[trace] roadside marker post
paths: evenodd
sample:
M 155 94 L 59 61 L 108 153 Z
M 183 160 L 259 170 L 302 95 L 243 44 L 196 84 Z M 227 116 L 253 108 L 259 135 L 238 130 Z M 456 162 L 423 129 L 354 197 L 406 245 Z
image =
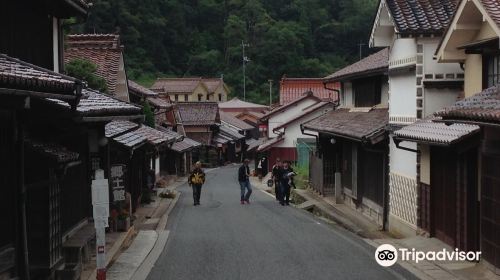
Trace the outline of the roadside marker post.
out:
M 108 180 L 104 178 L 104 171 L 100 169 L 95 171 L 95 180 L 92 181 L 92 196 L 93 212 L 94 224 L 96 231 L 96 250 L 97 280 L 106 280 L 106 268 L 105 245 L 106 245 L 105 238 L 105 228 L 108 227 L 109 209 L 109 191 L 108 187 L 109 185 Z

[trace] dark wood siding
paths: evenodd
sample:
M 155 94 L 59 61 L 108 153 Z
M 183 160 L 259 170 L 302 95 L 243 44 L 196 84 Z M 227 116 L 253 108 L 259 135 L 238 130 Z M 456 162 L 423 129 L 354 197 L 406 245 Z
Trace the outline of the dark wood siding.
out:
M 430 219 L 430 233 L 434 236 L 448 244 L 461 250 L 472 251 L 478 249 L 478 209 L 477 194 L 478 190 L 477 186 L 477 148 L 472 148 L 461 152 L 458 148 L 449 148 L 431 147 L 431 175 L 430 196 L 431 204 L 429 205 Z
M 481 243 L 482 257 L 491 264 L 500 269 L 500 192 L 500 130 L 486 127 L 485 132 L 482 154 L 482 168 L 481 180 L 482 184 L 481 193 Z
M 0 5 L 0 52 L 48 69 L 53 69 L 53 48 L 52 33 L 53 27 L 52 18 L 48 16 L 47 7 L 45 1 L 23 0 L 18 0 L 14 1 L 2 1 Z
M 15 130 L 16 120 L 13 112 L 0 110 L 0 182 L 1 192 L 0 215 L 2 222 L 2 230 L 0 230 L 0 255 L 4 257 L 4 254 L 10 255 L 13 249 L 17 247 L 16 236 L 19 236 L 17 228 L 18 228 L 17 220 L 18 214 L 17 196 L 18 188 L 17 176 L 19 175 L 18 170 L 16 170 L 17 162 L 15 143 Z M 11 262 L 6 262 L 0 265 L 0 278 L 6 270 L 11 270 L 15 262 L 13 257 Z
M 359 152 L 358 171 L 358 191 L 360 191 L 363 197 L 368 199 L 382 207 L 383 205 L 384 184 L 385 180 L 384 179 L 385 175 L 384 170 L 385 162 L 384 160 L 385 154 L 381 152 L 376 152 L 363 149 L 359 149 L 360 153 Z

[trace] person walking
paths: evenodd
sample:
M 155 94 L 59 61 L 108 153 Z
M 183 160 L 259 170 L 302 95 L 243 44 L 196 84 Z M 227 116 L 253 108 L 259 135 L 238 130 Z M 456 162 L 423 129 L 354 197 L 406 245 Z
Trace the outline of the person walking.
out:
M 280 180 L 282 172 L 282 164 L 280 158 L 278 158 L 277 157 L 276 162 L 272 169 L 272 177 L 274 182 L 275 190 L 275 196 L 277 201 L 281 201 L 280 197 L 281 197 Z
M 238 172 L 238 179 L 240 186 L 241 192 L 240 203 L 243 204 L 245 203 L 250 204 L 250 203 L 249 199 L 252 193 L 252 189 L 251 187 L 249 178 L 250 174 L 249 166 L 248 166 L 250 161 L 247 159 L 245 159 L 243 164 L 239 167 Z
M 283 205 L 289 205 L 291 187 L 295 187 L 293 180 L 293 177 L 295 174 L 292 167 L 291 168 L 291 164 L 289 161 L 285 161 L 283 165 L 283 170 L 282 170 L 280 183 L 281 187 L 281 197 L 280 204 Z
M 188 179 L 188 184 L 192 187 L 193 191 L 194 206 L 200 205 L 201 190 L 202 186 L 205 182 L 205 174 L 201 167 L 201 162 L 199 161 L 195 163 L 195 167 L 191 173 Z

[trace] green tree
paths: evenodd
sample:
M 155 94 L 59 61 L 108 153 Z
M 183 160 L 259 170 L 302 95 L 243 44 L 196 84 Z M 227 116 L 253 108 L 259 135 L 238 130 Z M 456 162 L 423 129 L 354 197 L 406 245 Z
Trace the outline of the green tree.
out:
M 65 69 L 67 74 L 76 78 L 83 80 L 87 82 L 89 87 L 93 89 L 98 90 L 105 93 L 107 92 L 107 87 L 105 79 L 102 78 L 96 75 L 97 66 L 91 62 L 87 60 L 83 59 L 74 59 L 65 65 Z
M 146 85 L 159 76 L 179 77 L 186 76 L 213 76 L 218 77 L 223 73 L 226 82 L 232 90 L 232 94 L 241 96 L 243 92 L 242 79 L 242 41 L 248 42 L 247 56 L 252 60 L 247 66 L 247 95 L 254 101 L 268 104 L 267 80 L 272 78 L 275 82 L 273 92 L 278 93 L 278 81 L 284 73 L 288 76 L 317 77 L 325 76 L 359 59 L 359 43 L 364 44 L 363 54 L 368 55 L 367 43 L 378 1 L 374 0 L 195 0 L 94 0 L 89 19 L 81 26 L 72 25 L 73 32 L 102 33 L 119 33 L 125 48 L 125 61 L 129 78 L 141 81 Z
M 142 105 L 143 105 L 143 113 L 145 116 L 145 124 L 150 127 L 154 128 L 155 126 L 155 121 L 154 114 L 150 105 L 149 102 L 145 101 L 144 101 Z

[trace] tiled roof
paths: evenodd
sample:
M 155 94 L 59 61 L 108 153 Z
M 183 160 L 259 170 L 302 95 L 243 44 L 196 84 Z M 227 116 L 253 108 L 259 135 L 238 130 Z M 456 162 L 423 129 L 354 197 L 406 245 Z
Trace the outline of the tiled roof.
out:
M 336 135 L 340 137 L 353 138 L 361 140 L 370 140 L 375 137 L 382 135 L 388 122 L 388 109 L 383 108 L 379 109 L 373 109 L 368 112 L 350 112 L 350 109 L 339 109 L 331 111 L 324 115 L 303 124 L 304 128 L 315 131 Z
M 195 77 L 191 78 L 158 78 L 151 88 L 155 91 L 159 92 L 168 93 L 192 93 L 196 88 L 202 81 L 202 77 Z
M 213 102 L 185 102 L 176 104 L 176 109 L 179 113 L 180 121 L 183 125 L 212 125 L 219 122 L 220 120 L 217 103 Z
M 447 144 L 447 145 L 455 143 L 479 131 L 480 127 L 475 125 L 461 124 L 456 124 L 448 125 L 438 122 L 433 122 L 439 118 L 431 117 L 414 123 L 394 132 L 396 136 L 409 140 L 413 140 L 416 142 L 421 142 L 441 144 Z
M 269 139 L 261 144 L 259 146 L 257 149 L 258 152 L 263 152 L 271 148 L 275 145 L 283 141 L 284 139 L 281 134 L 280 136 L 270 139 Z
M 330 102 L 319 102 L 307 108 L 306 108 L 298 115 L 293 118 L 288 120 L 284 123 L 278 126 L 273 129 L 275 131 L 280 129 L 285 128 L 292 123 L 293 123 L 301 119 L 306 117 L 310 114 L 322 109 L 323 108 L 327 108 L 328 106 L 333 109 L 333 104 Z
M 233 140 L 232 138 L 228 136 L 221 133 L 217 133 L 213 136 L 212 141 L 214 143 L 212 143 L 215 147 L 218 144 L 226 144 Z
M 326 81 L 340 81 L 355 77 L 359 77 L 367 74 L 371 74 L 380 72 L 382 73 L 388 70 L 389 62 L 389 50 L 390 49 L 386 48 L 382 50 L 365 58 L 338 71 L 330 75 L 325 78 Z
M 240 140 L 245 138 L 245 136 L 244 135 L 239 133 L 237 130 L 233 129 L 227 125 L 221 124 L 219 127 L 219 134 L 221 134 L 223 135 L 231 138 L 231 140 Z
M 202 79 L 202 81 L 206 86 L 210 94 L 214 93 L 217 88 L 223 83 L 223 80 L 219 78 L 206 78 Z
M 201 143 L 195 141 L 187 137 L 185 137 L 182 141 L 176 142 L 172 145 L 171 149 L 175 151 L 180 153 L 192 150 L 201 146 Z
M 395 24 L 398 32 L 404 34 L 438 34 L 444 31 L 449 24 L 457 7 L 458 0 L 385 0 Z
M 115 134 L 114 136 L 110 136 L 113 140 L 127 147 L 134 147 L 141 144 L 146 143 L 156 146 L 172 143 L 178 140 L 178 134 L 174 132 L 162 131 L 144 125 L 136 126 L 135 128 L 133 123 L 129 124 L 130 130 L 124 130 L 123 128 L 127 126 L 125 123 L 127 121 L 115 121 L 106 125 L 106 135 L 111 135 L 117 131 L 122 130 L 121 134 Z
M 139 127 L 139 124 L 133 122 L 127 121 L 114 121 L 107 123 L 105 127 L 105 136 L 108 137 L 113 137 L 117 135 L 121 134 L 130 130 L 135 129 Z
M 108 95 L 93 90 L 87 89 L 82 89 L 82 96 L 78 105 L 76 109 L 78 113 L 84 116 L 99 116 L 120 115 L 141 114 L 142 110 L 140 107 L 118 100 Z M 47 99 L 48 101 L 65 108 L 70 109 L 70 105 L 67 103 L 59 100 L 53 99 Z
M 167 109 L 172 107 L 172 104 L 167 100 L 160 97 L 148 97 L 147 100 L 151 106 L 161 109 Z
M 469 97 L 457 102 L 452 106 L 437 112 L 436 115 L 440 116 L 444 119 L 451 119 L 471 121 L 485 122 L 500 123 L 500 85 L 491 87 L 473 96 Z
M 336 100 L 337 96 L 336 92 L 332 90 L 325 89 L 322 78 L 288 78 L 284 77 L 280 82 L 280 105 L 285 105 L 303 97 L 307 92 L 313 92 L 314 96 L 326 100 Z M 340 89 L 340 84 L 332 84 L 327 87 L 333 88 Z
M 263 142 L 265 140 L 261 139 L 257 139 L 259 140 L 253 139 L 247 139 L 245 142 L 247 146 L 247 151 L 250 152 L 254 150 L 260 146 Z
M 303 95 L 299 98 L 289 103 L 276 107 L 262 116 L 261 118 L 263 119 L 267 119 L 271 116 L 284 111 L 288 108 L 303 101 L 307 99 L 313 99 L 320 103 L 321 99 L 317 97 L 311 92 L 307 92 L 307 93 Z
M 252 103 L 240 100 L 240 99 L 236 97 L 226 102 L 220 103 L 219 104 L 219 108 L 224 109 L 267 109 L 268 107 L 269 106 L 253 103 Z
M 84 59 L 89 61 L 97 66 L 96 75 L 105 79 L 108 93 L 115 94 L 118 80 L 118 74 L 122 52 L 119 35 L 113 34 L 80 34 L 76 35 L 68 35 L 65 42 L 67 47 L 64 53 L 65 62 L 67 63 L 75 59 Z
M 221 121 L 238 128 L 241 130 L 250 130 L 256 128 L 245 122 L 239 119 L 233 115 L 232 114 L 221 111 L 220 112 L 220 117 Z
M 211 144 L 211 132 L 186 132 L 187 137 L 196 141 L 203 145 L 205 145 L 207 146 Z
M 496 0 L 482 0 L 480 1 L 489 15 L 496 24 L 500 27 L 500 1 Z
M 128 83 L 129 91 L 134 93 L 140 96 L 145 97 L 154 96 L 158 96 L 158 93 L 155 92 L 142 86 L 139 84 L 131 80 L 128 80 Z
M 29 139 L 25 139 L 25 143 L 27 147 L 34 151 L 42 154 L 54 160 L 58 163 L 66 163 L 78 160 L 79 154 L 75 152 L 69 150 L 65 147 L 61 145 L 54 142 L 45 142 L 37 140 Z
M 32 91 L 47 93 L 70 95 L 75 95 L 77 86 L 82 87 L 82 82 L 74 78 L 57 73 L 8 56 L 4 54 L 0 54 L 0 88 L 8 89 Z

